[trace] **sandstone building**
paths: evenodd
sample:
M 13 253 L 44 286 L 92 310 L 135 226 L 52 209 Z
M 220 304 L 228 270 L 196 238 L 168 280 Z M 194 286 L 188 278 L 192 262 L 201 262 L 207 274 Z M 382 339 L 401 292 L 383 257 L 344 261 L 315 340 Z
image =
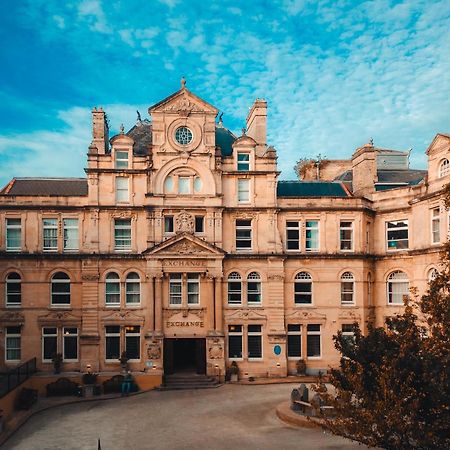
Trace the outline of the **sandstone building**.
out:
M 279 181 L 276 150 L 266 142 L 267 102 L 257 99 L 248 114 L 245 131 L 237 138 L 216 119 L 219 110 L 189 91 L 183 82 L 180 90 L 148 109 L 152 120 L 140 120 L 132 129 L 109 138 L 106 114 L 101 108 L 92 110 L 93 139 L 87 154 L 86 178 L 14 178 L 0 193 L 0 359 L 4 370 L 36 356 L 40 370 L 51 371 L 53 353 L 63 353 L 63 371 L 84 371 L 89 363 L 95 371 L 118 371 L 121 351 L 126 351 L 133 371 L 158 376 L 188 369 L 223 377 L 226 367 L 237 360 L 242 376 L 284 376 L 295 371 L 296 361 L 303 357 L 311 374 L 337 364 L 339 356 L 331 339 L 339 329 L 350 336 L 355 320 L 365 329 L 369 320 L 381 326 L 385 318 L 403 310 L 403 297 L 413 285 L 422 293 L 439 264 L 439 253 L 447 237 L 449 219 L 442 200 L 442 189 L 450 180 L 450 135 L 437 134 L 427 151 L 428 169 L 409 170 L 409 152 L 380 149 L 369 143 L 356 150 L 349 161 L 325 161 L 318 175 L 315 169 L 305 173 L 303 181 Z

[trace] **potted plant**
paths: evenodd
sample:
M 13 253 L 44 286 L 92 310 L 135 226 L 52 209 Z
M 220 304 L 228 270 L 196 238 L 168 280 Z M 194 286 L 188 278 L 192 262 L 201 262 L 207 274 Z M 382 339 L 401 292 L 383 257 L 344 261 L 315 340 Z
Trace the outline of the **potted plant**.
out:
M 296 362 L 296 366 L 297 374 L 303 376 L 306 374 L 306 364 L 304 359 L 301 359 Z
M 61 368 L 63 359 L 62 353 L 55 353 L 52 358 L 52 360 L 54 368 L 54 372 L 55 374 L 59 374 L 61 372 Z
M 83 373 L 82 380 L 83 384 L 88 385 L 93 385 L 96 383 L 98 374 L 89 372 L 84 374 Z
M 234 382 L 238 381 L 239 373 L 239 368 L 236 361 L 231 362 L 231 366 L 229 368 L 230 377 L 230 381 Z
M 129 358 L 127 356 L 126 351 L 123 351 L 121 354 L 120 359 L 119 357 L 120 364 L 124 372 L 126 372 L 128 369 L 128 362 Z

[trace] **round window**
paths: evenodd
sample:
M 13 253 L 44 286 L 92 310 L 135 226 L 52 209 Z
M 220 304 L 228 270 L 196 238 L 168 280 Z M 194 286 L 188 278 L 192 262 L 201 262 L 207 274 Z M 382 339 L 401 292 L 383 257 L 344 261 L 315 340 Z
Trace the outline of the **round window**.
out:
M 191 130 L 188 128 L 183 126 L 176 129 L 175 134 L 175 138 L 178 144 L 183 145 L 187 145 L 191 143 L 193 139 L 193 135 Z

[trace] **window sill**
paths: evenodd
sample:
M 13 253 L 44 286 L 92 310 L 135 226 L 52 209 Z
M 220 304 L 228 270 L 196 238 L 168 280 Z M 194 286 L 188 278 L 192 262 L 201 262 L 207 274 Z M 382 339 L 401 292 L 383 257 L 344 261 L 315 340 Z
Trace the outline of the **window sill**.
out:
M 231 361 L 241 361 L 241 362 L 245 360 L 241 357 L 242 358 L 236 358 L 228 357 L 228 360 Z
M 260 357 L 256 358 L 248 358 L 248 362 L 262 362 L 264 361 L 263 357 Z
M 260 303 L 249 303 L 246 305 L 250 308 L 259 308 L 257 307 L 261 308 L 263 307 L 262 302 Z
M 349 304 L 351 303 L 347 304 L 342 304 L 341 302 L 341 307 L 347 308 L 352 307 L 356 307 L 356 304 L 355 303 Z
M 302 357 L 301 356 L 297 357 L 288 357 L 290 356 L 287 357 L 288 361 L 298 361 L 302 359 Z
M 388 303 L 387 306 L 400 307 L 398 306 L 403 307 L 405 306 L 403 302 L 401 303 Z
M 308 359 L 306 360 L 321 360 L 322 358 L 322 356 L 311 356 L 306 358 Z
M 62 362 L 65 363 L 76 363 L 80 361 L 77 359 L 63 359 Z
M 308 307 L 306 308 L 314 307 L 314 305 L 312 303 L 308 304 L 304 303 L 306 304 L 300 303 L 302 304 L 298 303 L 293 304 L 296 306 L 294 307 Z
M 49 306 L 53 309 L 72 309 L 71 305 L 51 305 Z
M 119 304 L 105 304 L 105 308 L 110 309 L 120 309 L 121 305 Z
M 4 306 L 8 309 L 17 309 L 21 308 L 21 304 L 7 304 Z

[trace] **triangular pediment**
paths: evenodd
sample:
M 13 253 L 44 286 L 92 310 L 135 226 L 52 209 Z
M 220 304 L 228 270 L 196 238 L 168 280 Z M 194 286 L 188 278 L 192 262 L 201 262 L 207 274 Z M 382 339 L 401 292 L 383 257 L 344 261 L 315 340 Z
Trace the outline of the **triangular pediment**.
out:
M 218 256 L 222 257 L 225 252 L 218 247 L 188 233 L 184 232 L 174 236 L 171 238 L 147 250 L 144 254 L 159 256 L 167 256 L 171 257 L 176 256 L 200 256 L 198 257 Z
M 265 320 L 267 319 L 267 315 L 262 312 L 252 309 L 239 309 L 235 311 L 228 311 L 225 315 L 226 320 L 235 320 L 233 319 L 242 320 Z
M 209 103 L 197 96 L 184 87 L 183 88 L 149 108 L 148 110 L 150 115 L 153 113 L 158 112 L 177 114 L 183 113 L 204 113 L 217 115 L 218 109 Z
M 441 152 L 444 148 L 449 149 L 450 139 L 450 135 L 442 133 L 438 133 L 434 138 L 433 140 L 426 151 L 427 156 L 428 155 L 432 155 L 435 153 Z

